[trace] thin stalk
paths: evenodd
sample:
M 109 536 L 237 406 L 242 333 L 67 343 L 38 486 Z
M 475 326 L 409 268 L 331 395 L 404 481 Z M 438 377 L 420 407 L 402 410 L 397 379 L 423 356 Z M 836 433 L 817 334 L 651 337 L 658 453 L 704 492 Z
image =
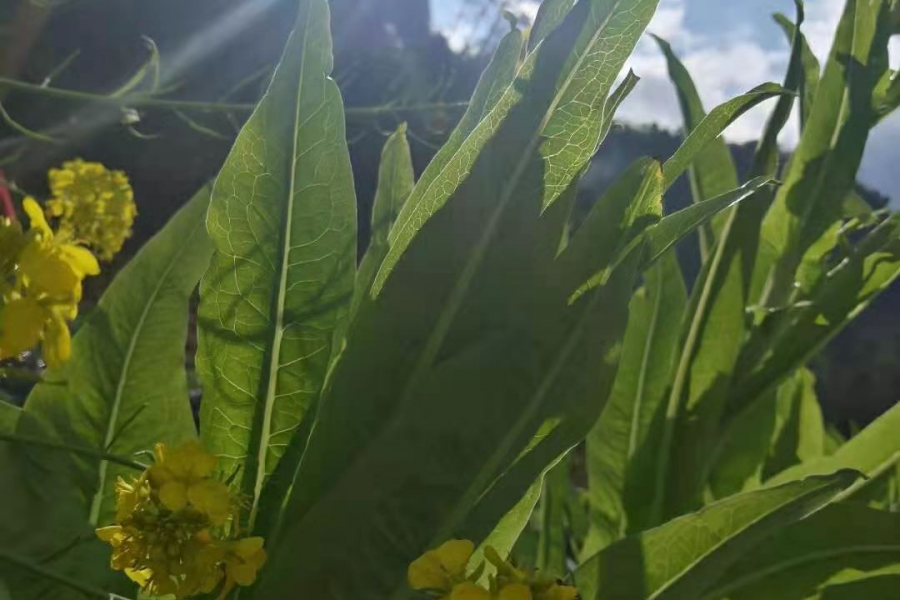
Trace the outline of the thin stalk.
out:
M 117 455 L 91 448 L 75 446 L 56 442 L 0 432 L 0 441 L 19 444 L 36 446 L 58 451 L 65 452 L 111 462 L 136 470 L 142 471 L 146 469 L 148 465 Z
M 102 600 L 109 600 L 112 598 L 122 598 L 87 584 L 71 579 L 52 570 L 47 569 L 31 562 L 0 551 L 0 562 L 6 562 L 28 571 L 43 578 L 53 581 L 94 598 Z

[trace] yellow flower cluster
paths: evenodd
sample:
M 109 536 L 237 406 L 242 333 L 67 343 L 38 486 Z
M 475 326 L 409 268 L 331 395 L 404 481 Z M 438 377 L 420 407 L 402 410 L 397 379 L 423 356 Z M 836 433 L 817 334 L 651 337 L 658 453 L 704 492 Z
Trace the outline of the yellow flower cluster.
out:
M 33 197 L 25 197 L 22 207 L 30 222 L 30 229 L 25 233 L 12 214 L 0 218 L 0 360 L 15 357 L 43 341 L 43 356 L 48 366 L 55 367 L 67 361 L 71 352 L 71 340 L 67 322 L 76 318 L 81 297 L 83 278 L 100 272 L 98 261 L 88 247 L 104 260 L 110 260 L 130 234 L 136 211 L 132 191 L 127 178 L 121 171 L 109 171 L 102 164 L 76 160 L 65 162 L 62 169 L 50 169 L 49 176 L 52 198 L 46 202 L 46 213 Z M 45 215 L 54 219 L 56 231 L 52 229 Z
M 71 343 L 67 321 L 75 318 L 82 293 L 82 282 L 85 276 L 99 274 L 99 266 L 94 256 L 85 248 L 55 234 L 48 224 L 38 203 L 30 196 L 23 201 L 23 207 L 30 221 L 30 228 L 26 234 L 17 223 L 7 218 L 0 221 L 0 247 L 3 251 L 0 280 L 0 359 L 15 357 L 43 340 L 44 357 L 49 367 L 57 366 L 69 359 Z
M 578 595 L 577 589 L 554 580 L 541 578 L 534 573 L 528 573 L 517 568 L 499 556 L 495 549 L 489 546 L 485 548 L 485 557 L 496 569 L 496 574 L 489 577 L 487 588 L 477 584 L 486 566 L 482 563 L 467 576 L 466 569 L 475 548 L 470 540 L 450 540 L 435 549 L 428 551 L 409 565 L 407 577 L 410 587 L 416 590 L 429 592 L 441 600 L 575 600 Z
M 61 169 L 50 169 L 49 179 L 52 198 L 46 203 L 50 217 L 58 218 L 60 232 L 91 247 L 102 260 L 109 261 L 121 248 L 126 238 L 130 236 L 133 222 L 137 213 L 132 190 L 125 172 L 106 169 L 102 164 L 75 159 L 64 163 Z
M 212 592 L 224 581 L 218 598 L 223 599 L 236 585 L 246 586 L 253 583 L 266 558 L 262 537 L 230 539 L 224 537 L 224 527 L 229 520 L 237 517 L 239 503 L 226 484 L 214 478 L 216 458 L 205 451 L 198 442 L 189 442 L 172 450 L 159 443 L 155 449 L 155 463 L 129 484 L 120 478 L 116 487 L 116 524 L 96 530 L 99 537 L 113 546 L 111 568 L 123 571 L 144 590 L 155 596 L 171 595 L 181 598 Z

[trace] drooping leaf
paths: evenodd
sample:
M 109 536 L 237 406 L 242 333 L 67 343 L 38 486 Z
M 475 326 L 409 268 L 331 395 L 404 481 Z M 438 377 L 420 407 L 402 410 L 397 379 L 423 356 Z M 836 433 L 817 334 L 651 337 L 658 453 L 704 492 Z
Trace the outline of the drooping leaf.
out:
M 119 273 L 75 335 L 71 361 L 59 369 L 46 373 L 47 382 L 37 385 L 26 400 L 25 412 L 44 425 L 34 434 L 50 440 L 125 456 L 152 449 L 157 441 L 173 445 L 196 437 L 185 372 L 185 348 L 188 330 L 189 300 L 213 252 L 204 229 L 204 217 L 209 201 L 209 187 L 204 187 Z M 71 482 L 76 487 L 84 519 L 94 526 L 108 525 L 114 516 L 116 478 L 129 472 L 124 466 L 81 456 L 72 460 Z M 60 453 L 31 446 L 27 451 L 31 459 L 43 465 L 59 463 Z M 29 421 L 20 421 L 17 433 L 31 435 Z M 40 478 L 38 470 L 28 474 Z
M 855 504 L 833 504 L 804 520 L 786 527 L 759 545 L 720 575 L 718 581 L 702 596 L 702 600 L 793 600 L 797 598 L 825 599 L 834 597 L 826 593 L 819 594 L 821 589 L 845 577 L 858 580 L 900 564 L 900 515 L 871 509 Z M 886 599 L 895 596 L 898 588 L 894 588 L 894 596 L 843 596 L 862 600 Z
M 811 478 L 767 490 L 737 495 L 708 506 L 698 512 L 681 517 L 655 529 L 619 541 L 582 564 L 576 572 L 576 581 L 583 600 L 658 600 L 691 599 L 702 597 L 719 579 L 723 571 L 735 564 L 756 546 L 785 527 L 819 510 L 857 479 L 858 473 L 842 472 L 828 477 Z
M 249 524 L 255 521 L 264 484 L 320 390 L 333 353 L 335 332 L 347 317 L 353 291 L 356 261 L 356 207 L 340 91 L 329 75 L 333 65 L 327 1 L 304 0 L 299 3 L 297 23 L 266 94 L 244 126 L 215 183 L 206 225 L 216 250 L 200 289 L 198 367 L 205 385 L 201 416 L 203 442 L 220 457 L 220 467 L 229 474 L 240 468 L 236 483 L 250 499 Z
M 669 252 L 645 274 L 645 284 L 631 299 L 628 324 L 619 368 L 609 401 L 586 441 L 586 457 L 591 506 L 591 526 L 583 553 L 591 554 L 628 533 L 642 530 L 647 507 L 652 496 L 652 471 L 648 482 L 645 456 L 653 454 L 664 403 L 665 393 L 670 381 L 681 324 L 687 300 L 685 286 L 674 252 Z
M 785 177 L 785 181 L 765 219 L 763 233 L 764 255 L 774 257 L 774 263 L 758 260 L 756 277 L 765 281 L 762 304 L 772 307 L 784 304 L 793 288 L 795 271 L 805 253 L 840 216 L 844 199 L 853 188 L 873 118 L 872 98 L 875 87 L 887 69 L 887 44 L 889 32 L 887 13 L 889 1 L 849 0 L 846 5 L 829 59 L 817 90 L 809 121 Z

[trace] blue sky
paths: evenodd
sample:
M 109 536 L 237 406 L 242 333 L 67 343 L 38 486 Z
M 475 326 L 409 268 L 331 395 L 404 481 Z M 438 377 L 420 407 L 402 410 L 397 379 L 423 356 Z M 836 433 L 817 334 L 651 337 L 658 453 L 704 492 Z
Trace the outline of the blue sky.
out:
M 783 12 L 794 18 L 794 0 L 660 0 L 658 11 L 648 30 L 669 39 L 692 72 L 707 109 L 766 81 L 781 82 L 786 68 L 789 48 L 780 30 L 771 19 L 772 12 Z M 668 80 L 664 61 L 655 45 L 645 38 L 639 45 L 627 68 L 633 68 L 642 80 L 620 109 L 618 116 L 621 121 L 635 124 L 654 123 L 673 130 L 681 126 L 675 94 Z M 896 168 L 900 145 L 900 114 L 896 114 L 873 131 L 860 176 L 861 180 L 891 197 L 896 205 L 900 204 L 900 169 Z M 806 0 L 807 18 L 804 29 L 814 51 L 824 62 L 833 34 L 844 5 L 844 0 Z M 459 47 L 478 32 L 477 24 L 459 19 L 461 0 L 431 0 L 435 27 L 449 36 L 452 45 Z M 726 138 L 738 142 L 752 140 L 761 129 L 771 107 L 763 106 L 745 115 L 726 132 Z M 524 17 L 534 16 L 539 0 L 495 0 L 498 4 Z M 792 147 L 797 141 L 796 126 L 786 128 L 781 140 L 784 147 Z M 900 60 L 900 36 L 892 40 L 892 67 L 896 69 Z

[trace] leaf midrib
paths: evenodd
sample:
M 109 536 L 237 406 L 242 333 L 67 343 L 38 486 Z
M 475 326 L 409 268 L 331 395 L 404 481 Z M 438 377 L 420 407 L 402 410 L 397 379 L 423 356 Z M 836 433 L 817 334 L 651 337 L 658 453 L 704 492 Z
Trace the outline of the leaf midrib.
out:
M 139 337 L 151 310 L 164 285 L 175 266 L 190 246 L 190 242 L 204 224 L 201 220 L 191 231 L 182 245 L 179 251 L 175 253 L 149 296 L 135 327 L 126 352 L 117 385 L 112 408 L 106 431 L 103 450 L 108 450 L 116 435 L 115 426 L 118 421 L 118 417 L 132 360 L 135 353 Z M 93 498 L 88 521 L 94 526 L 98 525 L 100 511 L 102 506 L 109 462 L 103 459 L 98 466 L 98 488 Z
M 266 474 L 266 465 L 272 428 L 272 422 L 278 379 L 277 375 L 280 367 L 280 352 L 283 339 L 288 275 L 292 234 L 292 223 L 295 195 L 300 122 L 301 100 L 306 70 L 308 50 L 309 32 L 313 8 L 312 3 L 308 2 L 303 28 L 302 53 L 294 110 L 294 120 L 292 124 L 292 148 L 288 194 L 285 210 L 281 254 L 281 269 L 276 304 L 276 315 L 270 355 L 266 395 L 264 401 L 263 414 L 254 480 L 252 504 L 248 519 L 249 527 L 252 531 L 257 516 Z
M 836 550 L 814 552 L 796 558 L 780 561 L 756 572 L 748 574 L 728 584 L 702 595 L 701 600 L 720 600 L 730 594 L 767 577 L 799 567 L 822 560 L 827 560 L 846 556 L 862 554 L 900 553 L 900 544 L 865 544 L 843 547 Z

